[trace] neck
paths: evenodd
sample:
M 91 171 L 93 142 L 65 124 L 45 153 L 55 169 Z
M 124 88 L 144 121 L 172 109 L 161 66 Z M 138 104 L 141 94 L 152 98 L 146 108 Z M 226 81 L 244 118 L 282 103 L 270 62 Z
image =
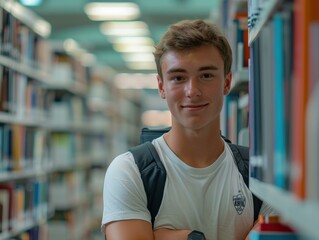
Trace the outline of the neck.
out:
M 199 168 L 206 167 L 210 165 L 217 160 L 220 155 L 224 149 L 224 143 L 220 135 L 220 128 L 213 128 L 208 131 L 207 129 L 199 130 L 189 130 L 181 129 L 173 126 L 170 132 L 164 135 L 164 139 L 173 152 L 183 161 L 190 166 Z

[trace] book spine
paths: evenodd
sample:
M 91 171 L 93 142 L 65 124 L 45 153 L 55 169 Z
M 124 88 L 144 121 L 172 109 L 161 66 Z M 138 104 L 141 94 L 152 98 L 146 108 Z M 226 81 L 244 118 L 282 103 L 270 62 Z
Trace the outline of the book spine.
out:
M 274 55 L 274 80 L 275 102 L 276 104 L 274 105 L 275 111 L 274 118 L 275 116 L 274 141 L 274 161 L 275 181 L 275 185 L 286 190 L 287 186 L 286 177 L 287 173 L 286 154 L 286 143 L 285 139 L 286 135 L 285 116 L 285 111 L 284 109 L 286 105 L 284 101 L 284 72 L 283 33 L 283 18 L 281 14 L 276 14 L 273 21 L 274 27 L 274 49 L 273 47 Z

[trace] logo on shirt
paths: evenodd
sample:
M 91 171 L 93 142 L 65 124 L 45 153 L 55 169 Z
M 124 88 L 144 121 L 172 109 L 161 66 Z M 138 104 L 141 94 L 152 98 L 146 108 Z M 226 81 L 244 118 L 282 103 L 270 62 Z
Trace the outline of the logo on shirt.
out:
M 233 196 L 233 203 L 236 210 L 239 215 L 241 215 L 242 214 L 245 207 L 246 201 L 246 199 L 244 195 L 243 195 L 241 191 L 239 191 L 239 193 L 237 195 Z

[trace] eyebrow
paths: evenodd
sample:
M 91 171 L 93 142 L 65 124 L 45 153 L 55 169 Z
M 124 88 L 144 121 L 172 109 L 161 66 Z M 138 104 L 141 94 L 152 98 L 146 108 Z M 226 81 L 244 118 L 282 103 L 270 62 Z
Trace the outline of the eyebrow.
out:
M 220 69 L 216 66 L 212 65 L 208 66 L 200 67 L 199 69 L 200 71 L 207 70 L 218 70 Z
M 172 68 L 168 70 L 167 73 L 167 74 L 176 73 L 183 73 L 188 72 L 185 69 L 181 68 Z M 218 67 L 213 65 L 208 65 L 210 66 L 205 66 L 201 67 L 198 69 L 199 71 L 212 70 L 219 70 L 219 68 Z
M 182 68 L 172 68 L 168 70 L 167 73 L 168 74 L 182 72 L 186 72 L 186 70 Z

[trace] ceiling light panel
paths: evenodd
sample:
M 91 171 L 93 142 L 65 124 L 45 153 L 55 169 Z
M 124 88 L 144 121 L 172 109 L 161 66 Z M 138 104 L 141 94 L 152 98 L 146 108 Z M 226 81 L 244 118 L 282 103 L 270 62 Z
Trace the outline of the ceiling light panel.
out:
M 137 46 L 132 45 L 114 44 L 113 46 L 114 50 L 118 52 L 131 53 L 150 53 L 154 52 L 155 48 L 151 46 L 135 45 Z
M 152 53 L 127 53 L 123 55 L 124 60 L 128 62 L 154 62 L 154 57 Z
M 134 20 L 140 17 L 140 12 L 139 7 L 135 4 L 131 2 L 124 2 L 120 3 L 116 2 L 94 2 L 86 5 L 84 9 L 85 12 L 91 20 L 95 21 L 112 20 Z
M 134 21 L 130 22 L 105 22 L 101 24 L 101 32 L 106 35 L 109 36 L 146 36 L 150 34 L 146 23 L 139 21 Z
M 112 43 L 117 44 L 134 45 L 147 45 L 154 46 L 154 40 L 149 37 L 114 37 L 112 38 L 111 36 L 110 40 Z

